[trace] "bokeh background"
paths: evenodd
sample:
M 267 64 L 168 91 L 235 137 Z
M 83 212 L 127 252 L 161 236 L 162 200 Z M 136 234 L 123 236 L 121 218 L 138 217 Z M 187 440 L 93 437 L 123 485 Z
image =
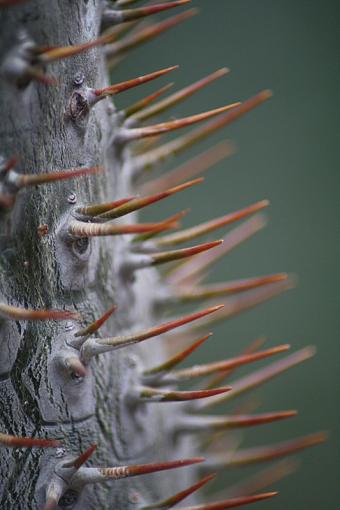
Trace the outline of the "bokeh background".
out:
M 299 471 L 274 487 L 281 491 L 280 498 L 256 505 L 258 509 L 292 510 L 331 509 L 339 508 L 340 495 L 339 440 L 339 251 L 339 153 L 337 145 L 339 108 L 339 2 L 334 0 L 196 0 L 192 3 L 200 9 L 200 15 L 137 50 L 113 71 L 113 81 L 126 79 L 170 65 L 179 64 L 182 68 L 161 83 L 175 79 L 178 89 L 223 66 L 230 67 L 231 73 L 161 118 L 186 115 L 222 105 L 235 100 L 242 100 L 264 88 L 272 88 L 275 96 L 267 103 L 164 168 L 171 168 L 219 140 L 230 139 L 237 144 L 237 153 L 207 173 L 205 184 L 150 209 L 145 217 L 149 219 L 169 215 L 190 205 L 192 211 L 184 225 L 189 225 L 227 213 L 263 198 L 271 200 L 268 226 L 217 265 L 211 277 L 212 282 L 285 270 L 298 275 L 298 288 L 216 328 L 213 339 L 197 353 L 194 361 L 214 360 L 237 354 L 253 339 L 263 334 L 269 338 L 267 345 L 290 342 L 295 350 L 311 343 L 317 346 L 318 354 L 314 359 L 260 388 L 253 394 L 261 403 L 260 410 L 300 409 L 298 418 L 252 430 L 245 438 L 245 445 L 258 445 L 319 430 L 329 430 L 331 434 L 328 443 L 300 454 L 302 465 Z M 161 81 L 125 94 L 116 102 L 122 107 L 156 89 Z M 228 485 L 257 469 L 225 473 L 223 484 Z M 156 170 L 157 177 L 164 170 Z

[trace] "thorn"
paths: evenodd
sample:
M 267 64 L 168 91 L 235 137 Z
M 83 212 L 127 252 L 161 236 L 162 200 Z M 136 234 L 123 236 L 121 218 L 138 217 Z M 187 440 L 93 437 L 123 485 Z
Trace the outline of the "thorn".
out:
M 124 38 L 126 39 L 111 44 L 107 47 L 106 56 L 109 58 L 119 56 L 136 47 L 143 43 L 147 42 L 156 37 L 162 33 L 195 15 L 198 11 L 195 9 L 190 9 L 170 18 L 169 18 L 164 21 L 148 26 L 136 33 Z
M 0 433 L 0 445 L 7 447 L 26 447 L 30 448 L 34 447 L 41 448 L 55 448 L 60 446 L 60 441 L 52 439 L 45 439 L 25 437 L 21 437 Z
M 111 202 L 99 204 L 93 204 L 95 205 L 79 208 L 75 211 L 80 215 L 88 217 L 93 217 L 118 207 L 136 198 L 135 196 L 128 197 Z
M 229 488 L 225 491 L 218 494 L 221 498 L 225 499 L 227 497 L 238 497 L 253 494 L 265 488 L 278 482 L 287 476 L 295 472 L 298 466 L 296 461 L 286 459 L 278 462 L 269 468 L 263 470 L 253 476 L 238 484 Z
M 133 234 L 155 232 L 159 232 L 177 227 L 179 223 L 170 221 L 167 219 L 161 222 L 138 224 L 109 224 L 87 223 L 75 220 L 70 223 L 69 230 L 70 235 L 77 237 L 88 237 L 101 236 L 118 235 Z
M 236 367 L 219 373 L 211 378 L 206 386 L 207 389 L 214 387 L 219 386 L 238 368 Z M 259 337 L 252 342 L 249 346 L 247 346 L 241 354 L 241 356 L 249 355 L 254 353 L 260 349 L 266 341 L 266 337 Z
M 137 333 L 125 336 L 119 336 L 110 338 L 98 339 L 88 339 L 84 344 L 82 348 L 82 353 L 83 359 L 88 360 L 93 356 L 102 352 L 110 351 L 132 345 L 160 335 L 194 321 L 216 312 L 221 309 L 224 305 L 217 305 L 183 317 L 171 321 Z
M 26 76 L 27 76 L 31 79 L 39 82 L 45 85 L 50 86 L 57 85 L 58 81 L 54 78 L 45 74 L 39 69 L 33 65 L 27 65 L 25 71 Z
M 260 211 L 269 206 L 269 200 L 263 200 L 242 209 L 224 216 L 181 231 L 171 235 L 169 235 L 159 239 L 154 243 L 157 247 L 172 246 L 189 241 L 198 237 L 209 233 L 243 219 L 255 213 Z
M 281 360 L 280 360 L 258 370 L 232 383 L 233 391 L 228 396 L 218 397 L 211 401 L 211 405 L 218 404 L 236 397 L 259 386 L 264 383 L 283 373 L 289 369 L 313 357 L 315 353 L 315 348 L 310 346 L 293 353 Z
M 158 472 L 167 470 L 180 468 L 203 462 L 205 459 L 201 457 L 179 460 L 157 463 L 145 464 L 126 466 L 121 466 L 105 468 L 80 468 L 74 477 L 78 484 L 98 483 L 113 479 L 115 480 Z
M 57 508 L 59 500 L 67 489 L 67 483 L 59 478 L 51 481 L 47 491 L 47 495 L 46 502 L 42 510 L 54 510 Z
M 260 494 L 248 496 L 242 496 L 212 503 L 207 503 L 188 507 L 184 507 L 183 510 L 223 510 L 238 507 L 271 498 L 277 495 L 279 492 L 269 492 Z
M 69 179 L 92 174 L 104 171 L 103 167 L 91 167 L 89 168 L 84 168 L 72 169 L 59 172 L 55 172 L 47 174 L 34 174 L 28 175 L 16 174 L 11 181 L 15 186 L 18 189 L 25 187 L 51 183 L 56 181 Z
M 154 237 L 159 234 L 157 233 L 151 233 L 147 234 L 140 234 L 134 237 L 133 239 L 133 243 L 140 245 L 140 243 L 141 243 L 150 239 L 150 238 Z M 174 222 L 174 223 L 178 222 L 190 212 L 190 209 L 185 209 L 168 218 L 169 223 Z
M 159 114 L 165 111 L 175 105 L 183 101 L 203 88 L 228 73 L 229 70 L 226 68 L 222 68 L 209 75 L 204 78 L 181 90 L 174 93 L 161 101 L 155 105 L 151 106 L 148 108 L 133 116 L 133 120 L 140 122 L 142 122 Z
M 96 450 L 97 449 L 97 445 L 93 443 L 86 451 L 81 454 L 75 459 L 72 459 L 74 460 L 68 462 L 64 462 L 63 465 L 65 467 L 73 467 L 77 470 L 79 470 L 81 466 L 85 463 L 86 463 Z
M 122 128 L 116 138 L 117 142 L 125 143 L 143 138 L 150 137 L 183 128 L 206 120 L 229 110 L 237 107 L 240 103 L 233 103 L 228 105 L 205 112 L 180 119 L 165 122 L 150 126 L 135 128 Z
M 262 351 L 238 356 L 221 361 L 209 363 L 201 365 L 196 365 L 193 367 L 175 371 L 171 374 L 165 375 L 164 382 L 166 384 L 171 384 L 193 379 L 193 378 L 202 377 L 218 372 L 222 372 L 240 367 L 244 365 L 265 359 L 272 356 L 289 350 L 290 346 L 288 343 Z
M 266 90 L 247 100 L 223 115 L 207 124 L 161 146 L 135 159 L 134 164 L 136 172 L 142 169 L 151 167 L 158 163 L 167 159 L 171 156 L 177 155 L 194 144 L 206 138 L 220 129 L 227 126 L 271 97 L 272 93 Z
M 163 135 L 159 135 L 152 137 L 143 139 L 134 143 L 134 145 L 132 148 L 132 152 L 134 156 L 135 157 L 146 152 L 150 149 L 155 148 Z M 134 171 L 134 164 L 132 164 L 132 174 Z
M 225 309 L 215 318 L 217 320 L 207 321 L 201 326 L 209 327 L 213 324 L 234 317 L 259 305 L 285 292 L 294 288 L 294 281 L 287 279 L 287 280 L 275 283 L 268 284 L 262 287 L 248 291 L 234 297 L 229 298 L 225 303 Z
M 223 245 L 209 254 L 205 254 L 190 261 L 185 263 L 173 271 L 167 278 L 168 282 L 173 285 L 182 284 L 190 284 L 190 283 L 194 277 L 202 275 L 202 273 L 220 258 L 229 253 L 243 242 L 248 239 L 264 227 L 266 223 L 264 217 L 260 215 L 255 215 L 255 216 L 245 221 L 240 226 L 235 228 L 225 236 Z
M 165 75 L 174 70 L 178 69 L 178 65 L 170 67 L 157 71 L 126 81 L 115 84 L 102 89 L 97 89 L 93 91 L 98 100 L 108 96 L 114 95 L 130 89 L 136 87 Z
M 224 141 L 215 145 L 208 150 L 191 159 L 179 167 L 167 173 L 160 178 L 151 180 L 142 185 L 142 192 L 146 194 L 158 192 L 183 182 L 183 180 L 190 179 L 206 171 L 210 168 L 231 155 L 234 151 L 234 147 L 231 142 Z
M 176 7 L 184 5 L 190 2 L 192 0 L 178 0 L 172 2 L 156 4 L 149 6 L 145 6 L 140 8 L 123 10 L 105 9 L 103 16 L 103 21 L 105 25 L 116 23 L 122 23 L 136 20 L 142 18 L 165 11 Z
M 0 165 L 0 176 L 2 177 L 8 173 L 11 170 L 18 164 L 18 160 L 16 157 L 12 157 L 3 164 L 5 165 Z
M 20 320 L 64 320 L 79 319 L 80 315 L 77 313 L 64 310 L 37 310 L 21 308 L 8 305 L 0 302 L 0 317 L 7 319 Z
M 132 200 L 127 203 L 101 214 L 98 218 L 107 219 L 115 219 L 155 203 L 193 186 L 202 183 L 204 179 L 202 178 L 198 178 L 196 179 L 174 187 L 160 193 L 146 197 L 136 198 Z
M 199 399 L 207 398 L 218 395 L 223 394 L 231 390 L 230 387 L 219 388 L 208 390 L 185 391 L 163 390 L 156 389 L 151 387 L 143 386 L 139 386 L 134 389 L 134 393 L 133 397 L 138 401 L 158 403 L 159 402 L 174 402 L 189 401 Z
M 208 464 L 218 467 L 240 466 L 247 465 L 259 462 L 271 461 L 284 456 L 293 454 L 299 451 L 319 444 L 327 440 L 327 434 L 323 432 L 319 432 L 314 434 L 291 440 L 266 446 L 257 447 L 236 451 L 232 457 L 227 460 L 223 454 L 219 456 L 212 457 Z
M 198 490 L 205 485 L 210 481 L 215 478 L 216 474 L 212 474 L 203 478 L 199 481 L 187 489 L 182 491 L 171 497 L 157 502 L 149 505 L 143 505 L 139 510 L 167 510 L 171 508 Z
M 170 83 L 157 90 L 153 93 L 131 105 L 131 106 L 124 109 L 123 112 L 124 118 L 127 118 L 142 110 L 148 106 L 166 92 L 174 85 L 174 83 Z
M 109 319 L 113 312 L 117 309 L 116 305 L 113 306 L 100 317 L 100 318 L 93 322 L 88 326 L 78 331 L 73 335 L 76 337 L 82 337 L 90 335 L 94 333 Z
M 213 242 L 203 243 L 192 247 L 158 253 L 154 254 L 150 254 L 140 261 L 140 263 L 136 262 L 134 269 L 140 269 L 144 267 L 148 267 L 156 265 L 160 265 L 166 263 L 194 256 L 203 252 L 219 246 L 224 240 L 218 240 Z
M 77 355 L 68 353 L 69 354 L 63 353 L 59 355 L 60 362 L 63 368 L 72 375 L 78 378 L 82 378 L 87 375 L 87 371 L 85 367 Z
M 176 428 L 180 433 L 187 432 L 191 433 L 196 432 L 203 432 L 218 431 L 230 429 L 249 427 L 263 425 L 297 416 L 297 411 L 293 411 L 286 411 L 271 413 L 265 413 L 254 415 L 242 415 L 220 416 L 210 416 L 204 415 L 200 416 L 194 415 L 193 416 L 187 415 L 181 417 L 176 425 Z
M 161 376 L 165 373 L 171 370 L 190 355 L 201 345 L 209 338 L 213 335 L 210 332 L 209 334 L 198 340 L 191 345 L 187 348 L 175 355 L 165 362 L 153 368 L 144 371 L 143 376 L 147 378 L 154 376 Z
M 203 286 L 185 287 L 176 291 L 175 289 L 175 297 L 182 302 L 190 302 L 205 299 L 211 299 L 223 296 L 226 296 L 258 288 L 262 286 L 287 280 L 289 275 L 286 273 L 278 273 L 272 275 L 236 280 L 224 283 L 216 284 L 211 284 Z
M 95 47 L 100 46 L 111 43 L 116 40 L 117 34 L 115 30 L 111 32 L 106 35 L 102 36 L 95 40 L 89 41 L 88 42 L 76 45 L 72 45 L 61 47 L 56 47 L 42 48 L 38 49 L 38 62 L 45 64 L 58 60 L 71 57 L 77 55 Z

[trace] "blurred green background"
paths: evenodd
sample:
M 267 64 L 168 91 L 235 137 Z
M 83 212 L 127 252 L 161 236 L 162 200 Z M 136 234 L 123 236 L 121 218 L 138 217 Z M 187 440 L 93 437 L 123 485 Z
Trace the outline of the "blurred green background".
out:
M 137 50 L 113 71 L 113 81 L 126 79 L 176 63 L 182 67 L 166 79 L 118 97 L 117 105 L 121 107 L 174 79 L 180 88 L 223 66 L 229 67 L 232 72 L 163 117 L 186 115 L 222 105 L 238 99 L 242 100 L 264 88 L 271 88 L 275 95 L 270 101 L 171 164 L 171 168 L 219 140 L 228 138 L 237 144 L 237 153 L 207 173 L 205 184 L 149 209 L 146 218 L 160 218 L 189 206 L 192 210 L 184 225 L 216 217 L 264 198 L 270 199 L 269 223 L 267 227 L 217 265 L 210 281 L 216 281 L 281 271 L 298 274 L 298 288 L 216 328 L 215 335 L 198 353 L 194 361 L 221 359 L 240 352 L 251 340 L 264 333 L 269 338 L 266 346 L 289 342 L 295 350 L 311 343 L 318 347 L 318 355 L 311 361 L 290 371 L 254 392 L 261 403 L 260 411 L 299 408 L 299 416 L 291 420 L 257 428 L 246 435 L 245 444 L 258 445 L 319 430 L 328 430 L 332 433 L 328 443 L 300 454 L 302 465 L 299 471 L 275 486 L 282 494 L 275 500 L 258 504 L 257 509 L 332 509 L 339 508 L 339 400 L 339 222 L 339 152 L 336 147 L 337 121 L 339 117 L 339 48 L 337 44 L 340 4 L 335 0 L 197 0 L 192 3 L 200 9 L 200 15 Z M 228 472 L 223 480 L 230 483 L 257 469 Z

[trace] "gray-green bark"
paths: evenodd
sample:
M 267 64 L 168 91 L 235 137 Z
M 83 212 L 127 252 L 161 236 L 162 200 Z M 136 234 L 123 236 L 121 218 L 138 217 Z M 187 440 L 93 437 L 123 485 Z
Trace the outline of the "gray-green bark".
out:
M 91 239 L 88 246 L 71 239 L 64 229 L 77 206 L 121 197 L 130 193 L 128 150 L 118 153 L 109 141 L 118 128 L 114 108 L 108 99 L 75 120 L 70 114 L 71 97 L 86 87 L 104 87 L 108 80 L 101 49 L 94 48 L 80 55 L 48 65 L 48 73 L 59 80 L 58 86 L 47 86 L 33 81 L 21 87 L 2 79 L 0 86 L 1 136 L 0 151 L 5 160 L 16 154 L 19 158 L 17 170 L 22 173 L 37 173 L 100 165 L 106 166 L 106 173 L 21 191 L 13 209 L 0 217 L 0 301 L 22 307 L 79 310 L 85 322 L 20 322 L 0 320 L 0 431 L 25 436 L 37 435 L 61 439 L 67 453 L 79 454 L 94 442 L 99 443 L 94 464 L 102 466 L 163 460 L 176 457 L 171 434 L 166 432 L 165 406 L 149 405 L 129 408 L 124 399 L 127 388 L 136 378 L 136 362 L 151 364 L 162 359 L 161 342 L 154 339 L 148 346 L 132 347 L 101 355 L 91 361 L 89 375 L 80 381 L 71 377 L 59 364 L 61 354 L 75 351 L 67 344 L 76 330 L 97 318 L 115 302 L 119 310 L 102 330 L 100 334 L 111 336 L 155 323 L 152 299 L 148 289 L 157 285 L 157 275 L 152 269 L 139 272 L 135 281 L 126 281 L 120 274 L 120 264 L 129 249 L 129 236 Z M 38 46 L 77 44 L 97 38 L 100 31 L 102 3 L 97 1 L 47 2 L 43 0 L 34 0 L 1 12 L 1 61 L 6 57 L 24 31 Z M 41 509 L 46 496 L 46 488 L 61 452 L 52 449 L 42 450 L 1 449 L 0 462 L 0 507 L 4 509 Z M 66 493 L 59 508 L 129 508 L 136 489 L 146 501 L 153 501 L 176 487 L 177 474 L 170 472 L 162 477 L 158 475 L 88 486 L 73 500 L 74 493 Z M 49 234 L 41 239 L 36 230 L 42 224 L 48 224 Z M 181 470 L 181 489 L 188 474 Z M 182 446 L 177 453 L 181 457 L 188 453 Z

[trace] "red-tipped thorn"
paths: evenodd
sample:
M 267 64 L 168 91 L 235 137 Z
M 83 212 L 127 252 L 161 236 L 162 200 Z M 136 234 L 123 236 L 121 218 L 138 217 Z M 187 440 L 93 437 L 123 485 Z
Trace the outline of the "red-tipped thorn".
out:
M 197 178 L 197 179 L 187 182 L 169 189 L 163 192 L 153 195 L 145 197 L 140 198 L 136 198 L 124 204 L 109 211 L 102 213 L 98 218 L 107 219 L 114 219 L 130 213 L 153 204 L 159 201 L 169 197 L 175 194 L 185 190 L 195 185 L 203 182 L 203 178 Z
M 83 345 L 81 350 L 83 359 L 87 362 L 95 355 L 105 352 L 129 346 L 155 337 L 200 319 L 221 309 L 225 305 L 217 305 L 197 312 L 143 331 L 128 336 L 124 336 L 100 339 L 88 339 Z
M 78 331 L 73 336 L 78 337 L 90 335 L 96 332 L 110 317 L 117 307 L 116 308 L 116 304 L 107 311 L 98 319 L 92 323 L 88 326 Z
M 186 180 L 201 174 L 221 161 L 234 153 L 234 146 L 229 142 L 224 141 L 217 144 L 208 150 L 191 159 L 177 168 L 167 173 L 162 177 L 148 181 L 142 185 L 142 193 L 154 193 L 176 185 Z
M 164 382 L 165 383 L 179 382 L 199 377 L 203 377 L 218 372 L 222 372 L 240 367 L 247 364 L 263 360 L 267 358 L 287 351 L 291 347 L 287 343 L 273 348 L 249 354 L 242 355 L 222 361 L 214 362 L 174 371 L 170 375 L 165 375 Z
M 210 284 L 202 286 L 184 287 L 183 289 L 179 288 L 178 291 L 174 290 L 176 298 L 182 302 L 190 302 L 204 299 L 211 299 L 223 296 L 227 296 L 254 289 L 262 286 L 287 280 L 289 275 L 285 273 L 278 273 L 272 275 L 243 279 L 217 284 Z
M 62 310 L 36 310 L 21 308 L 16 307 L 0 303 L 0 316 L 6 319 L 21 320 L 64 320 L 79 319 L 80 317 L 79 313 Z
M 246 449 L 237 451 L 231 456 L 227 460 L 223 454 L 210 459 L 210 464 L 217 467 L 237 466 L 248 465 L 255 463 L 275 460 L 278 458 L 293 454 L 304 449 L 323 443 L 328 437 L 326 433 L 321 432 L 276 444 Z
M 178 402 L 209 398 L 218 395 L 224 394 L 230 391 L 232 387 L 226 387 L 207 390 L 182 391 L 168 390 L 161 390 L 146 386 L 143 386 L 135 388 L 135 392 L 137 400 L 139 401 L 155 403 L 164 402 Z
M 151 265 L 157 265 L 177 260 L 179 260 L 193 256 L 219 246 L 223 243 L 223 240 L 218 240 L 212 242 L 204 243 L 197 245 L 193 247 L 176 250 L 165 252 L 157 253 L 150 256 L 152 260 Z
M 164 145 L 152 150 L 147 153 L 136 158 L 134 165 L 136 174 L 141 169 L 151 167 L 156 164 L 180 153 L 194 144 L 206 138 L 220 129 L 225 127 L 264 102 L 272 96 L 271 91 L 265 90 L 247 100 L 223 115 L 207 124 L 186 134 L 179 138 L 171 141 Z
M 123 110 L 124 117 L 127 118 L 142 110 L 148 106 L 156 100 L 162 95 L 170 89 L 175 83 L 169 83 L 154 92 L 146 97 L 140 100 L 128 107 Z
M 196 349 L 212 336 L 212 333 L 210 333 L 198 340 L 191 345 L 190 346 L 174 356 L 167 361 L 153 368 L 144 371 L 143 376 L 147 378 L 154 377 L 159 377 L 163 374 L 167 373 L 193 353 Z
M 218 397 L 209 402 L 209 405 L 218 404 L 227 400 L 232 399 L 266 382 L 283 373 L 289 369 L 302 363 L 314 356 L 315 352 L 315 348 L 310 346 L 287 356 L 287 357 L 269 365 L 241 378 L 238 380 L 233 382 L 233 391 L 228 395 L 223 396 L 222 398 Z
M 223 382 L 232 375 L 238 367 L 236 367 L 218 373 L 218 374 L 211 377 L 206 386 L 207 389 L 219 386 L 221 386 Z M 265 344 L 266 338 L 261 336 L 257 338 L 246 347 L 240 355 L 243 356 L 255 353 L 257 351 Z
M 107 56 L 110 58 L 119 56 L 140 45 L 151 40 L 173 27 L 190 18 L 197 13 L 197 9 L 189 9 L 189 10 L 167 19 L 164 21 L 156 23 L 141 30 L 136 33 L 126 37 L 124 40 L 113 43 L 107 47 Z
M 30 448 L 34 447 L 41 448 L 55 448 L 60 446 L 60 440 L 46 439 L 35 438 L 25 437 L 19 437 L 11 435 L 0 433 L 0 446 L 11 447 L 26 447 Z
M 209 75 L 202 79 L 183 89 L 172 94 L 164 99 L 158 103 L 140 112 L 133 116 L 133 119 L 142 122 L 148 119 L 165 111 L 171 107 L 179 103 L 192 95 L 211 83 L 223 76 L 228 72 L 228 68 L 222 68 Z
M 94 217 L 98 215 L 120 206 L 136 198 L 135 196 L 131 196 L 125 198 L 110 202 L 99 204 L 95 204 L 91 206 L 82 207 L 77 209 L 76 211 L 79 215 L 84 216 Z
M 105 25 L 112 23 L 123 23 L 140 19 L 149 16 L 160 13 L 167 10 L 180 6 L 184 5 L 192 1 L 190 0 L 178 0 L 172 2 L 156 4 L 139 8 L 133 9 L 120 10 L 108 9 L 104 11 L 103 17 Z
M 69 463 L 65 463 L 65 466 L 71 466 L 78 470 L 82 465 L 86 463 L 96 450 L 98 445 L 94 444 L 93 443 L 86 451 L 81 454 L 74 460 Z
M 269 206 L 269 200 L 263 200 L 242 209 L 224 216 L 181 231 L 174 234 L 163 237 L 157 240 L 155 243 L 156 247 L 171 246 L 190 241 L 195 238 L 209 233 L 234 223 L 260 211 Z
M 94 90 L 94 94 L 98 97 L 104 97 L 114 95 L 130 89 L 148 82 L 158 78 L 174 70 L 178 69 L 178 65 L 170 67 L 157 71 L 153 72 L 149 74 L 113 85 L 107 87 L 102 89 L 98 89 Z
M 207 268 L 208 268 L 220 258 L 229 253 L 239 245 L 244 242 L 264 227 L 266 222 L 262 215 L 255 215 L 255 216 L 245 221 L 240 226 L 236 227 L 224 237 L 224 244 L 212 252 L 201 255 L 183 264 L 171 272 L 168 277 L 168 282 L 173 285 L 184 284 L 190 284 L 193 278 L 196 277 L 201 276 Z
M 204 415 L 200 416 L 196 415 L 190 416 L 190 415 L 180 418 L 177 426 L 178 432 L 187 432 L 191 433 L 196 432 L 204 432 L 217 431 L 240 428 L 246 428 L 256 426 L 265 425 L 277 421 L 279 421 L 297 416 L 297 411 L 293 410 L 285 411 L 270 413 L 265 413 L 254 415 L 237 415 L 239 414 L 228 416 L 212 416 Z
M 147 505 L 142 506 L 140 510 L 168 510 L 179 503 L 192 494 L 196 492 L 210 481 L 215 478 L 216 474 L 212 474 L 203 478 L 199 481 L 190 487 L 178 493 L 173 496 L 153 504 Z
M 137 128 L 121 129 L 117 136 L 116 141 L 118 142 L 125 143 L 148 137 L 156 136 L 165 133 L 184 128 L 209 119 L 213 117 L 221 114 L 226 111 L 237 107 L 240 103 L 233 103 L 228 105 L 195 115 L 161 123 L 151 126 Z
M 104 171 L 103 167 L 91 167 L 89 168 L 82 168 L 66 170 L 60 172 L 56 172 L 43 174 L 37 174 L 27 175 L 17 174 L 15 180 L 15 186 L 19 188 L 38 185 L 45 184 L 61 180 L 65 180 L 92 174 Z

